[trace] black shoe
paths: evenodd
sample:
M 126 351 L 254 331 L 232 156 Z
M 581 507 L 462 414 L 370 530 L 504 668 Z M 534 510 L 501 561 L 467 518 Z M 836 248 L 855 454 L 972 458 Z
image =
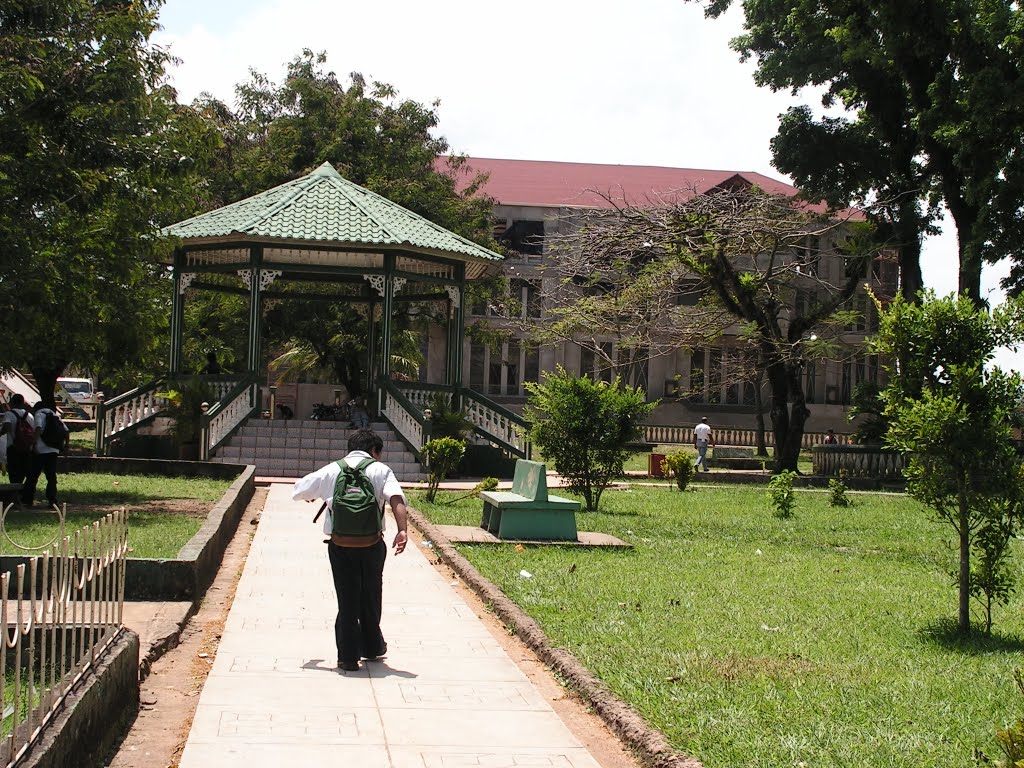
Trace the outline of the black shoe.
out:
M 362 657 L 368 661 L 378 661 L 387 654 L 388 647 L 386 642 L 385 642 L 382 649 L 379 653 L 372 655 L 366 655 Z
M 360 667 L 358 661 L 343 661 L 339 660 L 338 664 L 338 668 L 344 671 L 359 671 Z

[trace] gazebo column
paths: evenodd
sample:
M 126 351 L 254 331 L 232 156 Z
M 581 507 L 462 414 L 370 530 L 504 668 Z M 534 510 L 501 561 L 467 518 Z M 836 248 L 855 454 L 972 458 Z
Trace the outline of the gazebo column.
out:
M 376 301 L 372 296 L 372 290 L 368 286 L 363 290 L 367 297 L 366 310 L 368 336 L 367 349 L 367 369 L 363 378 L 364 392 L 368 395 L 376 390 L 376 376 L 378 349 L 376 313 Z
M 184 272 L 184 255 L 180 252 L 176 252 L 174 257 L 173 274 L 173 291 L 170 324 L 170 348 L 169 371 L 172 376 L 181 374 L 183 366 L 183 356 L 182 352 L 183 340 L 184 310 L 185 292 L 197 274 Z
M 249 343 L 248 343 L 247 360 L 249 373 L 256 373 L 260 368 L 261 362 L 262 330 L 262 293 L 276 278 L 282 274 L 282 270 L 265 270 L 261 268 L 262 258 L 262 246 L 256 245 L 251 248 L 251 269 L 241 270 L 237 273 L 250 292 Z
M 461 282 L 459 285 L 451 285 L 445 287 L 449 297 L 449 302 L 447 344 L 447 359 L 445 379 L 446 385 L 454 387 L 457 391 L 462 387 L 462 375 L 464 324 L 463 308 L 464 300 L 464 286 Z

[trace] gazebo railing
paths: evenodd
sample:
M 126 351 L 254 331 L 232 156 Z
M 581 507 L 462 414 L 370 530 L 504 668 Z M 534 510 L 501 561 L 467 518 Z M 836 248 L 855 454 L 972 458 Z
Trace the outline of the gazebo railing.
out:
M 526 437 L 529 424 L 523 417 L 503 407 L 474 391 L 464 388 L 461 393 L 463 411 L 474 426 L 476 433 L 484 437 L 491 443 L 500 447 L 510 455 L 520 458 L 529 459 L 532 453 L 531 446 Z
M 218 448 L 234 434 L 251 415 L 259 409 L 260 385 L 259 379 L 251 374 L 241 381 L 214 381 L 214 387 L 220 398 L 200 417 L 200 460 L 208 461 Z
M 423 407 L 408 396 L 404 388 L 400 390 L 393 381 L 384 383 L 380 391 L 380 412 L 387 420 L 419 460 L 428 430 L 428 422 L 423 413 Z M 412 395 L 418 398 L 421 393 L 419 388 L 413 388 Z
M 812 449 L 814 475 L 837 477 L 844 475 L 850 477 L 867 477 L 895 481 L 903 479 L 903 471 L 906 465 L 906 455 L 902 452 L 886 449 L 879 445 L 819 445 Z
M 158 379 L 152 382 L 106 401 L 99 402 L 96 409 L 95 453 L 100 456 L 105 455 L 113 439 L 137 430 L 141 426 L 152 421 L 164 407 L 164 400 L 157 395 L 164 389 L 165 379 Z

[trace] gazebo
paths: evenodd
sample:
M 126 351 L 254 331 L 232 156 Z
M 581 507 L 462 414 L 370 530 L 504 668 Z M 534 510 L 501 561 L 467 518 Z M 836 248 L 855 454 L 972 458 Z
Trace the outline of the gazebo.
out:
M 249 315 L 247 363 L 248 375 L 241 380 L 217 382 L 220 400 L 209 409 L 200 450 L 204 458 L 212 454 L 227 435 L 260 407 L 261 349 L 264 302 L 302 298 L 303 294 L 274 288 L 287 281 L 345 284 L 342 299 L 358 306 L 368 320 L 369 359 L 363 384 L 375 399 L 377 409 L 417 452 L 423 441 L 423 409 L 431 390 L 444 389 L 461 398 L 462 388 L 465 284 L 500 266 L 503 257 L 343 178 L 328 162 L 309 174 L 248 198 L 164 228 L 163 233 L 180 241 L 168 263 L 173 279 L 169 372 L 172 379 L 184 374 L 182 355 L 185 304 L 190 288 L 247 294 Z M 446 320 L 444 373 L 425 385 L 399 387 L 390 374 L 394 307 L 400 302 L 439 302 Z M 158 414 L 156 383 L 107 403 L 97 431 L 97 448 L 102 452 L 109 438 Z M 472 409 L 482 432 L 497 431 L 511 437 L 513 430 L 501 408 L 475 395 L 478 406 Z

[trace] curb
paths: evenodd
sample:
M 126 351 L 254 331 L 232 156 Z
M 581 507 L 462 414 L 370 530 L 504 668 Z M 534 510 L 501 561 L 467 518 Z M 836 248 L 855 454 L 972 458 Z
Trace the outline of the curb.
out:
M 553 671 L 566 679 L 567 683 L 599 716 L 612 731 L 648 765 L 657 768 L 704 768 L 701 762 L 672 748 L 663 734 L 649 725 L 633 709 L 614 694 L 573 656 L 565 650 L 553 647 L 538 623 L 524 612 L 495 585 L 480 574 L 465 557 L 460 554 L 446 537 L 416 509 L 408 507 L 409 519 L 432 544 L 439 557 L 494 611 L 495 615 L 525 643 Z

